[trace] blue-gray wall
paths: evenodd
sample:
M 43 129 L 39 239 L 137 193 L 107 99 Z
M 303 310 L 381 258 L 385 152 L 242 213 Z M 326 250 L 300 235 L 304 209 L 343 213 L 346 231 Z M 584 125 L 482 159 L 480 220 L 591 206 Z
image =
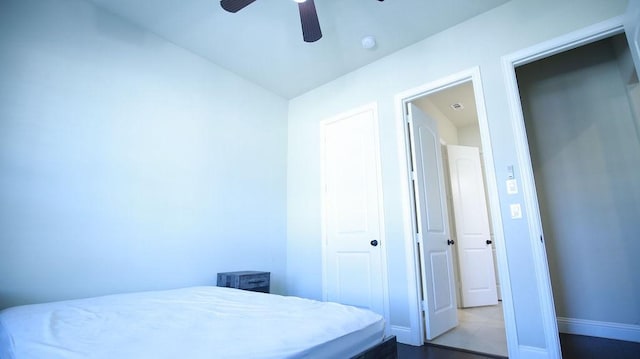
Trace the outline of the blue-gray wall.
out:
M 0 308 L 11 305 L 118 292 L 214 283 L 217 271 L 252 269 L 272 271 L 275 290 L 282 291 L 285 271 L 287 101 L 86 2 L 75 0 L 2 0 L 0 10 Z

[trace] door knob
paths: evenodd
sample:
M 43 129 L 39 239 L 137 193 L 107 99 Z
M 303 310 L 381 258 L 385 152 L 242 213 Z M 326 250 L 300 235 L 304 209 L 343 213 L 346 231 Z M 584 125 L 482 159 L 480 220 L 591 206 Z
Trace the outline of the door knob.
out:
M 448 245 L 452 245 L 455 244 L 455 241 L 450 239 L 448 239 L 447 242 Z
M 375 247 L 376 246 L 378 245 L 378 241 L 376 240 L 372 240 L 370 243 L 371 245 Z
M 492 244 L 492 241 L 490 240 L 486 240 L 486 244 L 488 245 Z

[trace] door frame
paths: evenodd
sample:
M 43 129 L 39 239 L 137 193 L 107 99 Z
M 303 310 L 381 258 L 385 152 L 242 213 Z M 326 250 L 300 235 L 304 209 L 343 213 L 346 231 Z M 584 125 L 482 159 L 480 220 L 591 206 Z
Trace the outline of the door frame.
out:
M 502 69 L 505 81 L 512 130 L 516 147 L 517 170 L 522 182 L 521 186 L 524 200 L 524 213 L 528 223 L 529 231 L 529 240 L 532 248 L 534 265 L 538 292 L 538 298 L 542 311 L 542 319 L 548 354 L 555 358 L 561 358 L 561 354 L 557 321 L 544 242 L 540 241 L 543 237 L 541 220 L 524 120 L 524 116 L 520 99 L 515 69 L 520 66 L 606 38 L 619 34 L 624 32 L 623 16 L 619 16 L 516 52 L 502 57 Z
M 384 212 L 380 148 L 379 121 L 377 101 L 346 111 L 323 120 L 319 122 L 320 132 L 320 154 L 322 155 L 325 149 L 324 140 L 324 124 L 341 120 L 355 115 L 361 113 L 371 111 L 374 125 L 374 145 L 375 149 L 374 154 L 376 165 L 376 175 L 378 195 L 377 207 L 379 219 L 379 239 L 382 286 L 383 315 L 385 322 L 390 323 L 389 299 L 388 279 L 387 250 Z M 328 247 L 327 249 L 326 216 L 325 175 L 326 171 L 324 159 L 321 158 L 321 167 L 320 186 L 319 190 L 321 201 L 321 223 L 322 269 L 322 297 L 325 302 L 328 296 L 327 259 Z M 385 335 L 390 335 L 390 330 L 389 326 L 385 326 Z
M 395 96 L 396 130 L 400 171 L 403 224 L 403 236 L 405 240 L 406 271 L 409 282 L 408 288 L 409 308 L 411 328 L 419 330 L 413 330 L 403 339 L 407 342 L 416 345 L 424 345 L 424 317 L 421 313 L 421 295 L 420 260 L 416 245 L 415 235 L 416 231 L 414 197 L 410 169 L 411 153 L 408 130 L 407 104 L 415 99 L 470 81 L 473 86 L 478 118 L 488 192 L 488 196 L 495 241 L 499 276 L 501 284 L 504 316 L 509 356 L 515 357 L 517 345 L 517 336 L 515 319 L 502 222 L 491 142 L 480 71 L 480 67 L 474 67 L 400 93 Z

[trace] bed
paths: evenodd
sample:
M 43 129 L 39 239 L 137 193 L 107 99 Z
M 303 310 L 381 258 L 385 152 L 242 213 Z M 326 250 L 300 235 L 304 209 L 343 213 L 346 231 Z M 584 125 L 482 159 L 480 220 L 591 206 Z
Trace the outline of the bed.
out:
M 231 358 L 397 358 L 395 338 L 384 338 L 384 321 L 381 316 L 368 310 L 327 302 L 226 288 L 202 286 L 162 291 L 142 292 L 14 307 L 0 311 L 0 359 L 94 359 Z

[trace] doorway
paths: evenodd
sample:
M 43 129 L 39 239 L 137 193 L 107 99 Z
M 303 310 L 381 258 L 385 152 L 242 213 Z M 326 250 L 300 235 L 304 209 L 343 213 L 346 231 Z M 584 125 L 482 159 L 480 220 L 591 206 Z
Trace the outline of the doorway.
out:
M 549 357 L 561 358 L 558 330 L 576 334 L 598 336 L 613 335 L 616 339 L 640 341 L 640 328 L 637 323 L 630 325 L 618 320 L 612 322 L 602 317 L 600 309 L 593 311 L 600 318 L 594 319 L 566 320 L 562 317 L 556 317 L 550 273 L 550 267 L 547 262 L 545 231 L 534 175 L 524 116 L 525 105 L 521 102 L 516 72 L 519 67 L 605 39 L 624 33 L 627 37 L 629 42 L 633 43 L 631 54 L 636 61 L 629 62 L 631 70 L 634 66 L 637 78 L 640 50 L 639 26 L 640 22 L 640 9 L 639 2 L 630 2 L 627 14 L 592 26 L 504 57 L 503 66 L 511 110 L 511 115 L 519 167 L 516 171 L 521 178 L 525 201 L 526 218 L 529 223 L 529 235 L 533 251 L 539 291 L 539 299 L 543 314 L 542 318 Z M 627 288 L 635 288 L 632 292 L 638 293 L 638 279 L 636 274 Z M 601 252 L 601 259 L 609 260 L 616 257 L 610 255 L 611 250 L 607 248 Z M 573 248 L 573 256 L 579 256 L 586 247 L 581 245 Z M 605 117 L 609 118 L 620 110 L 613 105 Z M 621 293 L 612 289 L 605 292 L 615 297 Z M 584 134 L 591 135 L 599 130 L 592 127 Z M 610 105 L 617 100 L 610 101 L 610 96 L 606 95 L 603 100 Z M 599 153 L 597 158 L 587 160 L 600 161 L 603 153 Z M 589 287 L 592 283 L 589 278 L 583 283 Z M 620 219 L 629 214 L 623 211 Z M 636 298 L 628 303 L 638 303 Z M 602 243 L 609 243 L 605 236 Z M 618 277 L 612 283 L 621 282 Z M 571 267 L 574 272 L 580 268 Z M 620 228 L 615 224 L 611 229 Z M 592 193 L 597 197 L 602 193 Z M 602 173 L 607 177 L 611 173 Z M 556 157 L 563 157 L 559 152 Z M 619 268 L 617 262 L 613 267 Z M 628 111 L 629 105 L 628 100 L 626 106 Z M 572 141 L 564 141 L 566 145 Z M 630 134 L 635 135 L 635 129 Z M 603 264 L 590 264 L 597 266 Z M 578 197 L 586 195 L 582 193 Z
M 521 66 L 516 69 L 532 166 L 559 332 L 640 341 L 639 310 L 637 304 L 640 299 L 640 265 L 633 253 L 640 252 L 640 226 L 636 223 L 640 215 L 640 120 L 638 110 L 640 103 L 640 87 L 624 34 L 618 34 Z M 623 334 L 625 328 L 631 333 Z
M 419 282 L 424 313 L 419 314 L 423 327 L 422 343 L 426 342 L 496 355 L 507 356 L 504 312 L 511 310 L 509 297 L 504 308 L 498 302 L 499 265 L 500 259 L 496 254 L 503 254 L 500 213 L 488 209 L 497 202 L 495 180 L 491 171 L 484 171 L 485 167 L 493 168 L 493 161 L 478 69 L 474 69 L 425 86 L 399 98 L 406 109 L 405 143 L 408 143 L 409 175 L 412 179 L 411 189 L 413 226 L 417 237 L 414 249 L 416 256 L 416 272 L 421 274 Z M 475 166 L 465 165 L 472 162 L 475 154 L 479 185 L 470 185 Z M 437 171 L 440 178 L 430 176 Z M 493 335 L 487 335 L 487 331 L 494 331 Z
M 491 225 L 491 214 L 488 210 L 487 192 L 481 139 L 474 91 L 472 82 L 468 81 L 416 99 L 412 103 L 436 122 L 440 139 L 445 189 L 449 221 L 450 237 L 453 243 L 451 247 L 455 281 L 458 325 L 454 328 L 428 341 L 428 343 L 464 349 L 484 353 L 504 356 L 508 355 L 495 252 L 493 229 Z

